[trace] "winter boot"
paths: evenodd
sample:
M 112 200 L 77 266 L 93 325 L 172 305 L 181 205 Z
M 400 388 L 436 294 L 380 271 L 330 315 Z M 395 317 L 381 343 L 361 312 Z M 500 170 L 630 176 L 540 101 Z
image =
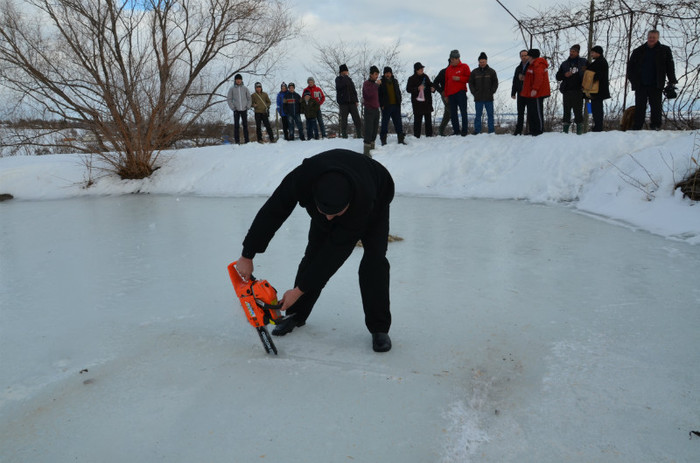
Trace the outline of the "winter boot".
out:
M 371 145 L 366 143 L 365 142 L 363 153 L 365 156 L 372 157 L 371 154 Z
M 576 129 L 576 134 L 579 135 L 583 134 L 583 128 L 584 128 L 582 123 L 578 123 Z
M 570 123 L 564 123 L 563 126 L 563 133 L 569 133 Z
M 279 336 L 283 336 L 288 333 L 292 332 L 295 327 L 300 327 L 305 325 L 305 321 L 297 321 L 294 315 L 291 315 L 275 325 L 275 327 L 272 332 L 272 335 Z
M 390 350 L 392 346 L 390 336 L 386 333 L 372 333 L 372 338 L 373 350 L 376 352 L 386 352 Z
M 387 143 L 387 138 L 385 134 L 384 136 L 380 136 L 380 138 L 381 146 L 385 146 Z
M 399 134 L 398 137 L 398 143 L 400 144 L 407 145 L 407 143 L 405 141 L 405 134 Z

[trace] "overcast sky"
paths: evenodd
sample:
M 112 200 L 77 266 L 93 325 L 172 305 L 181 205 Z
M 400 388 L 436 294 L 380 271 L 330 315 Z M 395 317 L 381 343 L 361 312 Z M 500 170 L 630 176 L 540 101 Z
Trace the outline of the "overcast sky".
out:
M 275 73 L 267 79 L 267 90 L 277 91 L 280 81 L 294 81 L 304 86 L 309 73 L 305 70 L 303 64 L 312 68 L 314 50 L 312 40 L 320 42 L 337 42 L 341 37 L 344 41 L 377 43 L 381 46 L 390 45 L 400 40 L 400 58 L 406 74 L 397 77 L 403 83 L 413 71 L 413 63 L 419 61 L 426 67 L 425 71 L 433 78 L 446 65 L 450 50 L 458 48 L 464 61 L 472 68 L 476 66 L 480 52 L 485 52 L 489 58 L 489 65 L 496 70 L 504 88 L 512 76 L 513 69 L 518 61 L 519 50 L 526 48 L 521 35 L 515 30 L 516 22 L 495 0 L 468 1 L 460 0 L 344 1 L 290 0 L 293 4 L 290 14 L 299 16 L 304 24 L 304 36 L 287 44 L 288 50 Z M 569 0 L 500 0 L 517 17 L 535 16 L 535 10 L 558 4 L 570 4 Z M 385 63 L 375 63 L 381 69 Z M 580 0 L 587 5 L 589 0 Z

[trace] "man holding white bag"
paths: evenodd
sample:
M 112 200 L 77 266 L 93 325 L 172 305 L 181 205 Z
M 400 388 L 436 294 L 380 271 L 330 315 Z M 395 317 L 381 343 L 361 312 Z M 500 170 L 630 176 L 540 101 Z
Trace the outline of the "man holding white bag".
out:
M 431 112 L 433 111 L 432 98 L 432 93 L 435 92 L 435 88 L 428 75 L 424 73 L 424 66 L 419 62 L 414 63 L 414 73 L 407 81 L 406 91 L 411 94 L 411 101 L 413 109 L 414 121 L 414 128 L 413 133 L 416 138 L 420 138 L 421 134 L 421 124 L 425 119 L 425 134 L 428 138 L 433 136 Z

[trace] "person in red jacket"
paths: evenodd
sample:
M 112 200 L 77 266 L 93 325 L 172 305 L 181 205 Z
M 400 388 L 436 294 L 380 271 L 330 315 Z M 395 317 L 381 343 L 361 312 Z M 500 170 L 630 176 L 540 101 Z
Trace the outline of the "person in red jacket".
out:
M 313 77 L 308 77 L 307 82 L 308 86 L 304 90 L 310 92 L 312 98 L 318 102 L 319 104 L 319 110 L 317 114 L 317 121 L 320 131 L 322 138 L 326 138 L 326 133 L 321 110 L 320 106 L 322 106 L 325 101 L 325 95 L 321 88 L 316 85 Z
M 544 99 L 550 96 L 550 90 L 549 75 L 547 70 L 549 65 L 545 58 L 541 57 L 538 49 L 528 49 L 529 63 L 524 78 L 521 96 L 527 99 L 527 117 L 531 135 L 536 136 L 542 134 L 544 130 L 544 122 L 543 107 Z
M 460 54 L 458 50 L 452 50 L 450 54 L 450 65 L 446 68 L 445 75 L 445 88 L 444 93 L 448 100 L 450 107 L 451 120 L 454 134 L 460 134 L 465 137 L 468 132 L 467 97 L 467 86 L 471 72 L 468 64 L 460 62 Z M 462 127 L 460 131 L 459 116 L 457 112 L 458 108 L 461 114 L 462 120 Z

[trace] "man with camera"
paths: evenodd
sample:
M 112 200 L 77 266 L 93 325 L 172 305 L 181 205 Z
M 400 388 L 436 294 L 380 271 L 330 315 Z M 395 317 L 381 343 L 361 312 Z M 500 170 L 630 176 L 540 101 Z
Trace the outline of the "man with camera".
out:
M 561 81 L 560 90 L 563 95 L 563 105 L 564 109 L 563 120 L 563 131 L 568 134 L 571 123 L 571 112 L 573 111 L 577 134 L 583 134 L 583 98 L 582 83 L 583 75 L 587 65 L 587 61 L 579 56 L 580 50 L 580 45 L 576 44 L 570 48 L 570 54 L 568 59 L 562 63 L 556 75 L 557 81 Z
M 667 98 L 675 98 L 675 84 L 677 84 L 674 61 L 670 47 L 663 45 L 659 42 L 659 30 L 650 30 L 647 36 L 647 42 L 634 50 L 631 55 L 627 68 L 627 76 L 635 93 L 635 119 L 632 130 L 640 130 L 643 126 L 645 121 L 647 101 L 650 107 L 650 129 L 660 131 L 662 123 L 662 94 L 666 93 Z M 667 77 L 669 85 L 664 88 Z

